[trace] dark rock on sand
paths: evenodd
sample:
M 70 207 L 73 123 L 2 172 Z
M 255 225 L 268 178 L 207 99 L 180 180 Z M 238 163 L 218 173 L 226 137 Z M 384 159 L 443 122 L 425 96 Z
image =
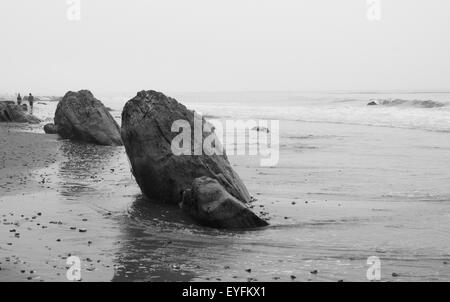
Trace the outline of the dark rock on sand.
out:
M 24 123 L 28 123 L 37 124 L 41 122 L 38 118 L 23 111 L 20 106 L 10 102 L 0 102 L 0 122 L 7 122 Z
M 58 132 L 58 127 L 56 125 L 52 124 L 46 124 L 44 127 L 44 132 L 47 134 L 57 134 Z
M 238 200 L 231 195 L 220 185 L 218 181 L 207 177 L 202 177 L 194 180 L 190 189 L 185 190 L 181 206 L 184 211 L 201 224 L 217 228 L 251 228 L 267 226 L 267 222 L 260 218 L 255 214 L 242 202 Z
M 143 193 L 149 198 L 168 203 L 177 204 L 181 201 L 183 191 L 191 186 L 194 179 L 205 176 L 215 179 L 223 186 L 225 190 L 237 199 L 243 202 L 250 202 L 250 196 L 245 186 L 228 161 L 226 154 L 220 155 L 206 155 L 203 151 L 202 155 L 174 155 L 171 149 L 172 139 L 180 133 L 171 131 L 172 124 L 178 120 L 183 120 L 188 122 L 192 129 L 194 129 L 194 112 L 188 109 L 183 105 L 159 92 L 151 91 L 143 91 L 138 93 L 136 97 L 127 102 L 122 113 L 122 126 L 121 133 L 123 142 L 132 167 L 133 174 Z M 200 142 L 193 139 L 193 145 L 201 144 L 207 136 L 214 135 L 204 130 L 202 137 L 197 138 Z M 205 125 L 207 122 L 196 114 L 199 124 Z
M 369 106 L 378 105 L 378 103 L 374 101 L 372 101 L 367 104 Z
M 58 104 L 55 115 L 55 123 L 59 135 L 63 138 L 88 142 L 100 145 L 109 145 L 113 146 L 122 145 L 120 134 L 120 129 L 117 123 L 108 111 L 101 101 L 97 100 L 90 91 L 86 90 L 75 92 L 69 91 Z
M 271 131 L 267 128 L 265 127 L 261 127 L 258 126 L 254 127 L 251 129 L 259 132 L 264 132 L 268 133 Z

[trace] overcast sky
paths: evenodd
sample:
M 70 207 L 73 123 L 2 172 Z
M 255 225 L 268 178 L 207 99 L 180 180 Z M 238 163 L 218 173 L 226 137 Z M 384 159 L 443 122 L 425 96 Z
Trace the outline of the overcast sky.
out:
M 0 92 L 34 92 L 38 94 L 62 94 L 66 91 L 87 88 L 97 92 L 132 92 L 144 89 L 154 89 L 162 91 L 321 90 L 450 90 L 450 0 L 381 0 L 381 21 L 370 22 L 367 18 L 368 5 L 365 0 L 123 0 L 81 0 L 81 21 L 67 20 L 68 5 L 65 0 L 0 0 Z

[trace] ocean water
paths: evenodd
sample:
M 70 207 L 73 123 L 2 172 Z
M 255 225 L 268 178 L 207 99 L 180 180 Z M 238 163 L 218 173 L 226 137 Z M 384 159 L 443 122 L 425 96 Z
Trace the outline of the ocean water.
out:
M 426 130 L 448 132 L 450 131 L 450 122 L 448 118 L 450 111 L 450 93 L 438 92 L 376 93 L 333 92 L 327 93 L 275 92 L 235 92 L 214 93 L 167 93 L 187 106 L 208 117 L 231 119 L 262 119 L 358 125 Z M 126 102 L 136 94 L 130 93 L 120 94 L 100 94 L 95 96 L 114 111 L 114 115 L 119 123 L 121 110 Z M 48 106 L 38 108 L 34 114 L 45 120 L 49 120 L 54 116 L 55 103 L 47 102 Z M 371 101 L 377 102 L 379 106 L 366 106 Z
M 248 231 L 221 231 L 198 226 L 175 207 L 168 207 L 144 199 L 132 177 L 123 148 L 89 146 L 62 140 L 58 144 L 59 159 L 55 165 L 36 171 L 36 177 L 46 174 L 49 191 L 34 193 L 32 197 L 41 206 L 48 204 L 49 211 L 63 220 L 63 227 L 42 234 L 52 243 L 57 236 L 67 235 L 66 244 L 53 247 L 54 253 L 78 255 L 108 264 L 86 271 L 83 280 L 148 281 L 203 281 L 208 280 L 259 281 L 367 281 L 368 257 L 375 256 L 381 260 L 381 281 L 450 281 L 450 175 L 450 93 L 348 93 L 247 92 L 243 93 L 167 93 L 190 108 L 210 118 L 229 119 L 268 119 L 280 121 L 280 155 L 278 165 L 271 167 L 262 167 L 258 156 L 229 156 L 230 161 L 256 200 L 252 205 L 254 211 L 270 220 L 270 227 Z M 112 95 L 95 95 L 112 109 L 112 115 L 120 122 L 121 107 L 134 94 Z M 85 235 L 68 233 L 66 224 L 75 224 L 80 216 L 89 218 L 89 229 L 97 233 Z M 56 103 L 36 104 L 35 114 L 48 122 L 52 119 Z M 46 251 L 35 258 L 28 256 L 24 245 L 22 257 L 46 271 Z M 30 207 L 30 196 L 13 196 L 4 202 L 18 208 L 23 203 Z M 60 280 L 56 275 L 48 273 L 42 278 Z M 90 238 L 96 243 L 86 247 L 84 242 Z M 379 105 L 367 106 L 374 99 Z M 42 133 L 41 126 L 32 129 Z

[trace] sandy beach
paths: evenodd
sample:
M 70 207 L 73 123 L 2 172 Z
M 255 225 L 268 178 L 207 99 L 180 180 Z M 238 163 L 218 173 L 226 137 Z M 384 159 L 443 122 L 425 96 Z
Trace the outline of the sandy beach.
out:
M 33 173 L 36 169 L 45 167 L 56 162 L 57 150 L 57 144 L 55 138 L 47 135 L 27 132 L 33 128 L 18 124 L 0 125 L 0 142 L 1 146 L 0 153 L 0 174 L 2 195 L 4 196 L 17 194 L 19 192 L 24 194 L 44 188 L 45 182 L 37 182 Z
M 88 190 L 88 184 L 99 182 L 96 169 L 106 169 L 96 164 L 102 161 L 89 163 L 91 167 L 83 165 L 94 158 L 89 157 L 84 161 L 79 159 L 84 155 L 93 155 L 92 147 L 72 145 L 68 142 L 58 141 L 57 136 L 40 133 L 23 132 L 33 130 L 28 126 L 2 124 L 0 128 L 2 165 L 0 171 L 1 195 L 0 199 L 1 209 L 1 268 L 0 281 L 24 281 L 29 280 L 44 281 L 67 281 L 65 274 L 67 270 L 65 260 L 72 251 L 82 251 L 86 265 L 95 265 L 110 269 L 109 277 L 101 271 L 102 278 L 92 273 L 94 280 L 106 280 L 113 275 L 111 265 L 100 261 L 102 252 L 90 247 L 101 235 L 104 224 L 88 220 L 93 210 L 88 207 L 73 207 L 70 201 L 85 189 Z M 103 160 L 109 161 L 114 154 L 114 150 L 106 150 L 94 156 L 104 156 Z M 73 175 L 73 179 L 66 178 L 73 169 L 79 169 L 77 175 Z M 112 214 L 104 209 L 101 214 L 108 217 Z M 95 230 L 90 228 L 93 222 L 97 226 Z M 86 266 L 87 271 L 95 270 Z M 86 187 L 82 186 L 85 180 Z
M 66 258 L 74 254 L 82 260 L 82 281 L 367 281 L 368 257 L 377 256 L 382 262 L 382 281 L 450 281 L 450 249 L 448 225 L 450 210 L 448 205 L 447 172 L 450 145 L 444 133 L 410 129 L 296 121 L 281 121 L 280 162 L 276 167 L 261 167 L 256 156 L 229 156 L 231 162 L 256 200 L 252 205 L 253 211 L 269 219 L 270 227 L 249 231 L 227 231 L 201 227 L 182 214 L 178 207 L 161 205 L 144 199 L 132 176 L 124 148 L 99 146 L 62 140 L 55 135 L 44 135 L 39 126 L 0 125 L 0 205 L 1 209 L 0 240 L 0 281 L 68 281 Z
M 222 1 L 192 0 L 112 1 L 104 0 L 36 1 L 0 1 L 0 283 L 12 288 L 8 282 L 71 282 L 75 285 L 86 282 L 180 282 L 181 286 L 155 286 L 152 294 L 160 290 L 163 297 L 226 297 L 231 287 L 235 296 L 256 296 L 258 286 L 265 297 L 303 294 L 300 282 L 450 282 L 450 1 L 436 1 L 346 1 L 248 0 Z M 236 282 L 256 282 L 246 287 L 233 288 Z

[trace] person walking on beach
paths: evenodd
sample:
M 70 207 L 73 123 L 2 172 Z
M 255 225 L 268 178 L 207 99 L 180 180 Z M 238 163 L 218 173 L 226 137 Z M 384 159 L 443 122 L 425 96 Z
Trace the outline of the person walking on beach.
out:
M 17 99 L 17 103 L 20 107 L 22 100 L 22 98 L 19 92 L 18 94 Z
M 30 92 L 28 98 L 28 99 L 30 107 L 31 115 L 33 112 L 33 108 L 34 98 L 32 94 Z

